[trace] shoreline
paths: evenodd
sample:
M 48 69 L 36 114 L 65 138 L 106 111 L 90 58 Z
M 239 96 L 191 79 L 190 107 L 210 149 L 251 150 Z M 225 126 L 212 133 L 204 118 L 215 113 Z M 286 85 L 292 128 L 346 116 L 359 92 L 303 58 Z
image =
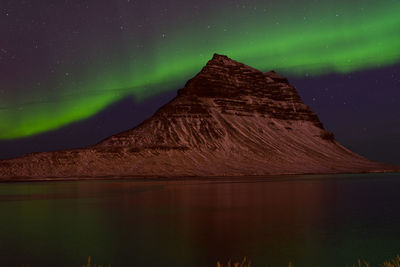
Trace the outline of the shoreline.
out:
M 246 182 L 268 181 L 273 182 L 288 181 L 314 180 L 322 180 L 323 178 L 312 179 L 312 178 L 303 179 L 299 177 L 304 176 L 311 176 L 315 177 L 319 176 L 346 175 L 356 175 L 379 174 L 400 174 L 400 169 L 398 170 L 369 171 L 361 172 L 346 172 L 324 173 L 288 173 L 276 174 L 258 175 L 214 176 L 119 176 L 75 177 L 46 177 L 42 178 L 22 177 L 12 177 L 4 179 L 0 179 L 0 184 L 23 183 L 35 183 L 58 182 L 97 181 L 125 181 L 148 182 L 169 182 L 202 181 L 215 181 L 219 182 L 236 180 L 241 182 L 241 179 L 246 178 Z

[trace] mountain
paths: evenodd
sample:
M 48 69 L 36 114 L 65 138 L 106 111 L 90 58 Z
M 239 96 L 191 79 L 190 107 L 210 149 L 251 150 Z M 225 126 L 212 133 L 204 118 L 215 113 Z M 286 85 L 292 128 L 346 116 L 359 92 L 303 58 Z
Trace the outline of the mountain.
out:
M 326 131 L 315 113 L 304 104 L 294 87 L 290 85 L 287 79 L 273 71 L 264 73 L 222 55 L 215 54 L 202 70 L 181 89 L 173 100 L 159 109 L 154 115 L 135 128 L 108 138 L 93 146 L 72 150 L 31 154 L 15 159 L 0 161 L 0 176 L 2 180 L 33 179 L 123 177 L 177 177 L 200 176 L 237 176 L 318 173 L 349 173 L 390 171 L 392 167 L 371 161 L 352 152 L 338 143 L 331 132 Z

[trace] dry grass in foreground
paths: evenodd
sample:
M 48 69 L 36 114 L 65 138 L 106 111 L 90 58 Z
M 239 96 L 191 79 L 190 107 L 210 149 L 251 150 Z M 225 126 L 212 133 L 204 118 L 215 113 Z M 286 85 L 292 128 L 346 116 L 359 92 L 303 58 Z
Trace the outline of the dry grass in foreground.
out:
M 241 262 L 233 262 L 229 259 L 226 265 L 225 265 L 219 261 L 217 263 L 217 267 L 251 267 L 252 265 L 251 261 L 248 261 L 246 257 L 245 256 Z M 385 262 L 377 266 L 378 267 L 400 267 L 400 255 L 397 255 L 395 258 Z M 367 261 L 364 261 L 359 259 L 356 264 L 350 265 L 346 265 L 346 267 L 371 267 Z M 81 267 L 103 267 L 103 265 L 97 264 L 99 265 L 94 264 L 90 261 L 93 261 L 89 255 L 88 261 L 89 262 Z M 289 262 L 288 267 L 292 267 L 296 266 L 293 263 Z M 104 264 L 104 267 L 111 267 L 110 263 L 108 266 Z M 29 265 L 22 265 L 22 267 L 29 267 Z M 316 266 L 319 267 L 321 266 Z
M 217 267 L 251 267 L 251 261 L 247 261 L 247 257 L 244 257 L 242 261 L 243 262 L 233 262 L 229 259 L 226 265 L 222 264 L 219 260 L 217 263 Z M 388 261 L 386 261 L 382 264 L 381 264 L 377 267 L 400 267 L 400 255 L 397 255 L 395 258 Z M 359 259 L 356 264 L 350 265 L 346 265 L 346 267 L 371 267 L 369 263 L 367 261 Z M 294 263 L 289 262 L 288 267 L 294 267 Z
M 93 266 L 91 262 L 91 258 L 89 255 L 88 259 L 88 263 L 85 265 L 82 266 L 85 267 L 103 267 L 103 265 L 98 264 L 100 265 L 93 264 Z M 109 267 L 111 267 L 110 263 L 108 266 Z
M 395 258 L 390 261 L 385 261 L 382 266 L 385 267 L 400 267 L 400 257 L 398 254 Z
M 231 260 L 229 260 L 226 266 L 229 267 L 251 267 L 251 261 L 247 262 L 247 258 L 245 256 L 240 264 L 239 262 L 232 263 Z M 225 265 L 221 264 L 218 260 L 217 265 L 217 267 L 222 267 Z M 289 267 L 291 267 L 290 264 L 289 262 Z

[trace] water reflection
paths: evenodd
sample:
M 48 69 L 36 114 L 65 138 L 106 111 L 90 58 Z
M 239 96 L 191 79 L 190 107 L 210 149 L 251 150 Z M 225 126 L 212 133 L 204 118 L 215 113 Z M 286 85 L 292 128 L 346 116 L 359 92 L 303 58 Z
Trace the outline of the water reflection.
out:
M 400 235 L 398 227 L 400 220 L 399 176 L 394 174 L 385 175 L 315 176 L 268 178 L 214 179 L 182 181 L 104 181 L 48 183 L 0 184 L 0 209 L 2 216 L 0 223 L 0 257 L 7 266 L 18 266 L 28 263 L 32 266 L 80 266 L 87 261 L 89 255 L 95 256 L 95 262 L 117 266 L 216 266 L 217 259 L 226 262 L 230 258 L 239 261 L 245 256 L 253 260 L 253 266 L 286 266 L 290 260 L 297 266 L 343 266 L 355 262 L 358 257 L 364 257 L 373 263 L 378 263 L 400 252 L 398 242 Z

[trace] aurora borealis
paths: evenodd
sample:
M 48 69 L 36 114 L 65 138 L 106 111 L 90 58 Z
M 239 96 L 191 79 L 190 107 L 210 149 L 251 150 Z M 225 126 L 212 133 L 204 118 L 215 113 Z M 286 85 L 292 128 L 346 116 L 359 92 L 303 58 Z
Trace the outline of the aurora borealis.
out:
M 135 112 L 127 114 L 113 114 L 121 127 L 100 119 L 107 110 L 132 110 L 128 103 L 134 102 L 139 108 L 147 104 L 146 117 L 162 104 L 166 94 L 175 92 L 200 70 L 214 53 L 225 54 L 234 59 L 264 71 L 276 70 L 294 81 L 306 103 L 318 113 L 329 129 L 339 133 L 339 140 L 352 145 L 364 128 L 372 129 L 378 139 L 387 134 L 394 136 L 400 131 L 393 128 L 398 123 L 396 109 L 400 80 L 399 68 L 400 54 L 400 2 L 391 0 L 377 2 L 365 0 L 347 1 L 293 1 L 229 0 L 211 1 L 177 0 L 173 1 L 143 0 L 82 0 L 50 1 L 17 0 L 3 2 L 0 7 L 0 28 L 3 35 L 0 44 L 0 157 L 53 148 L 47 146 L 49 138 L 40 139 L 44 135 L 82 123 L 79 133 L 90 136 L 83 121 L 89 120 L 96 121 L 96 129 L 110 129 L 81 143 L 79 135 L 63 135 L 61 140 L 66 140 L 63 148 L 92 144 L 112 133 L 133 127 L 130 123 L 145 119 L 144 115 Z M 15 149 L 15 142 L 34 142 L 35 148 L 24 146 Z M 348 116 L 363 111 L 372 125 L 365 125 L 368 119 Z M 381 144 L 376 140 L 368 140 L 367 144 Z M 349 122 L 354 118 L 363 125 Z M 383 104 L 385 97 L 391 102 Z M 360 77 L 353 82 L 350 77 Z M 349 118 L 344 123 L 340 118 Z M 37 137 L 42 141 L 32 141 Z
M 318 75 L 334 72 L 345 72 L 382 67 L 396 63 L 400 60 L 400 1 L 381 1 L 378 6 L 375 1 L 354 1 L 350 3 L 333 1 L 218 1 L 218 3 L 189 1 L 129 1 L 68 1 L 57 3 L 36 3 L 32 1 L 8 1 L 1 9 L 1 27 L 6 36 L 1 45 L 2 72 L 0 97 L 0 139 L 21 138 L 57 128 L 91 116 L 118 100 L 131 96 L 137 101 L 165 90 L 177 90 L 209 60 L 215 51 L 265 71 L 274 69 L 291 76 Z

